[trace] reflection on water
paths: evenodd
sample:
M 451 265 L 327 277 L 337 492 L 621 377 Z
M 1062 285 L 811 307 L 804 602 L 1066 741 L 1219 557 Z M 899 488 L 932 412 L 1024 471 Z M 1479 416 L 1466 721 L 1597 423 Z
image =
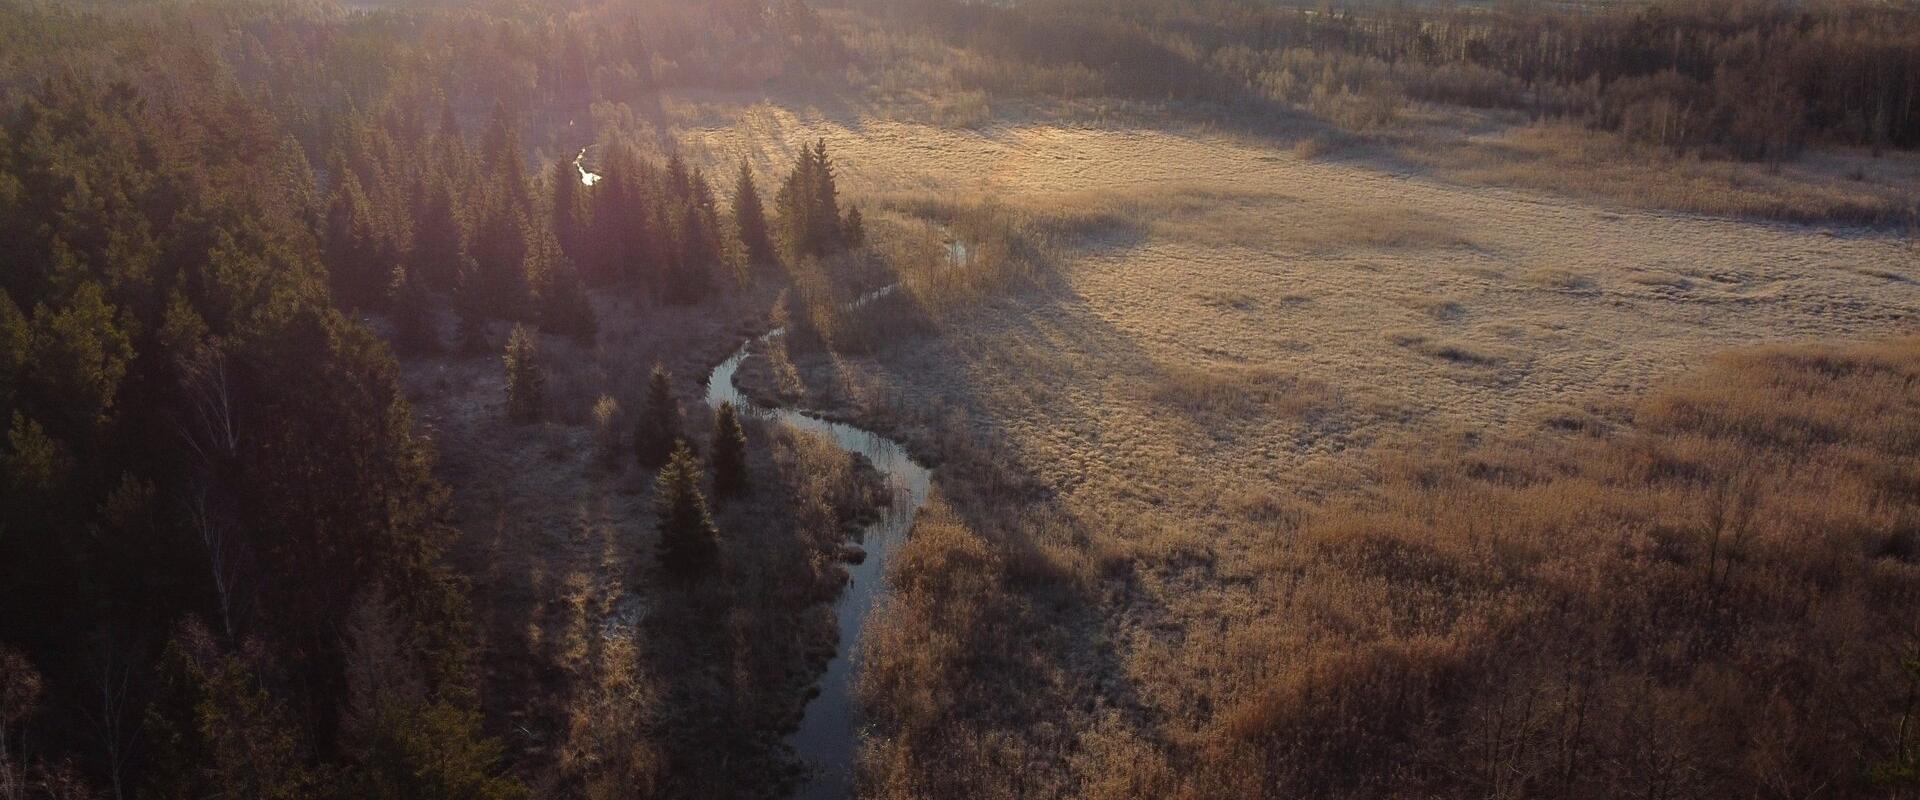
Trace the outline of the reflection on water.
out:
M 778 421 L 825 436 L 846 450 L 864 456 L 892 486 L 893 497 L 882 518 L 863 529 L 860 540 L 868 555 L 863 562 L 848 567 L 852 578 L 835 603 L 840 645 L 819 682 L 819 694 L 807 704 L 800 726 L 789 742 L 811 770 L 811 778 L 795 796 L 808 799 L 847 798 L 860 736 L 853 693 L 853 655 L 856 651 L 864 622 L 884 588 L 885 567 L 894 551 L 904 542 L 915 515 L 927 496 L 931 473 L 913 460 L 900 444 L 867 430 L 785 409 L 758 407 L 734 388 L 734 377 L 753 342 L 780 335 L 777 329 L 743 345 L 709 375 L 707 399 L 712 407 L 730 401 L 742 412 Z M 890 286 L 855 300 L 856 307 L 885 295 L 897 287 Z

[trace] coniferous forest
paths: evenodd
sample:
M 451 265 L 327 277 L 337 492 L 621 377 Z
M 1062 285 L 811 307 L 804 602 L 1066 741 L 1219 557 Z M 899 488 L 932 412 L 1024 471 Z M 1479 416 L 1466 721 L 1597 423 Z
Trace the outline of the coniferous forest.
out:
M 496 349 L 486 323 L 503 319 L 590 343 L 597 329 L 587 287 L 609 287 L 652 302 L 684 305 L 727 290 L 772 258 L 761 232 L 743 244 L 720 210 L 724 195 L 701 170 L 615 141 L 598 161 L 605 180 L 585 186 L 571 157 L 535 164 L 525 130 L 531 119 L 587 115 L 596 98 L 682 86 L 735 86 L 832 65 L 835 43 L 804 4 L 731 3 L 604 6 L 565 17 L 542 9 L 349 11 L 319 4 L 161 3 L 116 7 L 29 3 L 0 5 L 0 264 L 0 415 L 6 426 L 0 499 L 0 644 L 6 660 L 0 796 L 512 798 L 526 792 L 504 769 L 501 744 L 482 730 L 474 671 L 477 642 L 463 578 L 448 566 L 447 488 L 434 477 L 434 446 L 415 431 L 394 354 Z M 518 370 L 538 377 L 524 332 L 516 328 Z M 361 311 L 391 319 L 389 343 L 362 321 Z M 516 396 L 516 416 L 537 417 L 538 397 Z M 792 244 L 821 252 L 811 229 Z

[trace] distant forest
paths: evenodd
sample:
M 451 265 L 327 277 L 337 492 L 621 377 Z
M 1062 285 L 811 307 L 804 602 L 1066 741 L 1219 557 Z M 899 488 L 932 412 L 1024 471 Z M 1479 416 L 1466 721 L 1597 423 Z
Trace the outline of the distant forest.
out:
M 1920 16 L 1910 5 L 1868 3 L 1792 3 L 1763 0 L 1578 5 L 1518 3 L 1482 5 L 1368 4 L 1351 7 L 1255 3 L 1230 0 L 1039 0 L 1010 5 L 938 0 L 850 0 L 906 29 L 931 33 L 968 51 L 953 72 L 960 85 L 990 92 L 1196 100 L 1232 103 L 1261 100 L 1320 111 L 1344 125 L 1364 128 L 1409 99 L 1586 119 L 1598 127 L 1668 147 L 1752 160 L 1786 158 L 1810 142 L 1908 148 L 1920 146 Z

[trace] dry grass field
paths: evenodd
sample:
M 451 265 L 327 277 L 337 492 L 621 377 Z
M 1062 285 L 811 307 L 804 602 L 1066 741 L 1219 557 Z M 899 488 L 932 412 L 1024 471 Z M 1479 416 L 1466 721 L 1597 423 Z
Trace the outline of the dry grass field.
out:
M 997 293 L 938 294 L 939 281 L 920 279 L 868 315 L 915 321 L 843 348 L 773 352 L 742 372 L 757 390 L 878 427 L 938 460 L 944 500 L 931 505 L 894 572 L 898 593 L 867 649 L 867 698 L 882 735 L 869 744 L 869 786 L 876 796 L 1134 796 L 1183 790 L 1203 797 L 1260 779 L 1270 791 L 1322 795 L 1441 790 L 1431 774 L 1458 769 L 1445 786 L 1504 796 L 1545 779 L 1534 753 L 1465 718 L 1529 696 L 1380 697 L 1472 668 L 1498 683 L 1481 650 L 1516 634 L 1508 615 L 1552 601 L 1461 565 L 1492 544 L 1470 531 L 1463 551 L 1401 537 L 1480 514 L 1505 514 L 1539 556 L 1488 567 L 1537 586 L 1539 569 L 1578 569 L 1643 580 L 1642 562 L 1587 541 L 1592 559 L 1565 557 L 1575 543 L 1543 530 L 1588 530 L 1539 518 L 1557 505 L 1658 530 L 1660 514 L 1595 488 L 1648 479 L 1632 453 L 1673 446 L 1718 452 L 1700 472 L 1709 486 L 1742 473 L 1726 464 L 1791 458 L 1767 441 L 1678 446 L 1634 424 L 1673 416 L 1675 399 L 1641 407 L 1641 398 L 1739 347 L 1875 339 L 1915 331 L 1920 311 L 1920 255 L 1895 233 L 1703 217 L 1397 172 L 1361 158 L 1298 151 L 1291 142 L 1192 130 L 1013 120 L 962 130 L 758 107 L 735 124 L 687 134 L 685 147 L 717 162 L 767 158 L 815 135 L 829 139 L 850 193 L 881 208 L 1003 219 L 1028 246 L 1002 249 L 1028 279 Z M 1421 736 L 1491 735 L 1497 764 L 1437 765 L 1401 730 L 1368 731 L 1365 707 L 1374 702 L 1424 720 Z M 1520 500 L 1478 488 L 1441 503 L 1408 465 L 1430 458 L 1501 486 L 1553 483 Z M 1911 347 L 1874 355 L 1893 378 L 1840 402 L 1840 419 L 1914 387 Z M 1846 523 L 1896 553 L 1910 543 L 1911 497 Z M 1640 779 L 1638 766 L 1599 776 L 1561 764 L 1559 790 L 1615 791 Z M 1607 736 L 1681 735 L 1678 729 L 1609 709 Z M 1319 752 L 1279 731 L 1318 731 L 1330 742 L 1368 742 L 1361 753 Z M 1715 374 L 1765 397 L 1784 383 L 1724 365 Z M 1914 572 L 1909 555 L 1891 560 L 1891 591 L 1907 609 Z M 1684 771 L 1728 753 L 1705 746 L 1660 751 Z M 1755 595 L 1830 579 L 1791 570 Z M 1507 464 L 1476 449 L 1496 441 L 1534 455 Z M 1680 482 L 1675 508 L 1708 507 L 1696 482 Z M 1550 454 L 1560 448 L 1598 448 L 1585 470 Z M 1352 519 L 1386 521 L 1382 539 L 1356 535 Z M 1796 517 L 1771 529 L 1775 545 L 1805 531 Z M 1879 486 L 1838 466 L 1834 486 Z M 1728 785 L 1696 773 L 1681 782 L 1695 791 Z M 1771 610 L 1748 618 L 1753 626 L 1792 626 Z M 1739 558 L 1794 560 L 1750 543 Z M 1607 680 L 1630 681 L 1638 670 L 1596 665 Z M 1832 487 L 1796 487 L 1783 509 Z M 1778 758 L 1806 758 L 1798 741 L 1778 743 Z M 1632 759 L 1650 754 L 1582 750 L 1582 757 Z M 1343 774 L 1369 776 L 1360 785 L 1312 783 Z M 1798 545 L 1855 552 L 1851 539 Z M 1400 770 L 1350 760 L 1406 757 Z M 1567 722 L 1523 715 L 1528 730 Z M 1320 701 L 1348 712 L 1308 717 Z
M 712 155 L 776 153 L 815 134 L 829 137 L 851 193 L 881 199 L 922 195 L 961 203 L 984 197 L 1056 231 L 1056 288 L 943 311 L 939 335 L 898 343 L 878 359 L 846 358 L 835 365 L 848 387 L 935 420 L 958 411 L 983 435 L 1003 433 L 1052 489 L 1067 494 L 1088 483 L 1120 490 L 1136 476 L 1166 471 L 1217 474 L 1210 496 L 1262 475 L 1314 496 L 1351 481 L 1355 451 L 1400 431 L 1523 425 L 1562 411 L 1569 402 L 1628 398 L 1730 346 L 1792 340 L 1831 340 L 1912 330 L 1920 303 L 1920 254 L 1895 236 L 1644 211 L 1396 175 L 1353 162 L 1308 160 L 1246 139 L 1189 132 L 1011 123 L 967 132 L 872 120 L 851 125 L 762 110 L 738 127 L 690 136 L 692 147 Z M 1155 490 L 1126 488 L 1121 496 L 1152 502 Z

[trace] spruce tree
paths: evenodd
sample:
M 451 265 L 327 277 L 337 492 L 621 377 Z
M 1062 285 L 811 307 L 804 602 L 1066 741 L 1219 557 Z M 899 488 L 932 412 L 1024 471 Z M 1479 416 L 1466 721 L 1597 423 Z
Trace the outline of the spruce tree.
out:
M 783 245 L 793 258 L 820 257 L 839 252 L 845 245 L 843 224 L 838 207 L 838 197 L 835 177 L 823 138 L 813 146 L 802 148 L 797 162 L 776 196 L 776 205 L 780 213 L 779 228 Z
M 672 395 L 670 374 L 657 362 L 650 375 L 648 389 L 642 405 L 635 435 L 635 447 L 639 463 L 644 467 L 655 468 L 667 462 L 680 436 L 679 409 Z
M 776 196 L 776 203 L 781 244 L 790 258 L 796 262 L 810 256 L 817 256 L 810 234 L 814 227 L 811 220 L 814 208 L 811 200 L 815 195 L 811 185 L 815 173 L 811 148 L 802 147 L 796 165 L 784 180 Z
M 493 183 L 491 199 L 517 209 L 525 209 L 529 200 L 520 137 L 512 116 L 506 109 L 504 102 L 497 102 L 483 141 L 482 158 Z
M 842 224 L 841 237 L 844 246 L 848 248 L 857 248 L 864 245 L 866 236 L 864 228 L 864 220 L 858 207 L 851 207 L 846 213 L 845 218 Z
M 507 388 L 507 412 L 511 420 L 522 423 L 535 421 L 540 418 L 544 404 L 545 375 L 539 361 L 537 334 L 525 325 L 515 325 L 510 334 L 504 358 Z
M 343 305 L 349 307 L 369 305 L 384 299 L 388 261 L 382 257 L 381 239 L 375 225 L 374 212 L 358 178 L 336 158 L 334 191 L 326 215 L 324 256 L 336 298 Z
M 668 280 L 666 299 L 677 304 L 690 304 L 699 302 L 707 297 L 711 291 L 713 266 L 719 261 L 719 251 L 711 230 L 703 222 L 702 216 L 697 208 L 688 207 L 682 211 L 678 241 L 678 252 L 675 257 L 676 267 Z
M 739 238 L 745 249 L 750 266 L 759 267 L 771 264 L 775 258 L 774 247 L 770 238 L 763 205 L 755 184 L 750 166 L 743 159 L 736 185 L 732 209 Z
M 734 403 L 724 402 L 716 409 L 710 440 L 710 449 L 712 456 L 714 494 L 716 502 L 736 494 L 747 486 L 746 442 Z
M 483 312 L 499 317 L 520 318 L 528 315 L 529 287 L 525 272 L 528 249 L 528 224 L 522 209 L 508 204 L 496 202 L 491 205 L 475 233 L 471 247 L 471 257 L 477 269 L 476 280 L 471 286 L 476 292 L 472 298 Z
M 844 244 L 841 234 L 841 216 L 839 211 L 836 178 L 824 139 L 817 140 L 812 165 L 815 173 L 811 181 L 813 210 L 809 220 L 816 226 L 811 232 L 816 255 L 826 255 L 841 250 Z
M 417 190 L 414 211 L 415 229 L 409 261 L 412 277 L 429 285 L 444 288 L 456 285 L 466 257 L 466 233 L 460 217 L 459 207 L 450 182 L 443 178 L 429 178 L 424 187 Z
M 552 233 L 563 251 L 578 263 L 584 256 L 582 245 L 587 228 L 586 211 L 586 192 L 577 167 L 572 160 L 555 161 L 551 177 L 551 205 L 550 212 Z
M 718 558 L 718 533 L 699 488 L 701 469 L 697 459 L 683 441 L 674 448 L 666 465 L 656 480 L 654 506 L 658 521 L 659 539 L 656 552 L 662 566 L 669 576 L 681 580 L 691 580 L 706 572 Z
M 538 316 L 544 329 L 566 335 L 586 345 L 591 345 L 597 334 L 597 319 L 584 285 L 572 261 L 566 257 L 552 237 L 539 233 L 529 248 L 527 274 L 530 281 L 538 280 L 532 289 L 538 304 Z

